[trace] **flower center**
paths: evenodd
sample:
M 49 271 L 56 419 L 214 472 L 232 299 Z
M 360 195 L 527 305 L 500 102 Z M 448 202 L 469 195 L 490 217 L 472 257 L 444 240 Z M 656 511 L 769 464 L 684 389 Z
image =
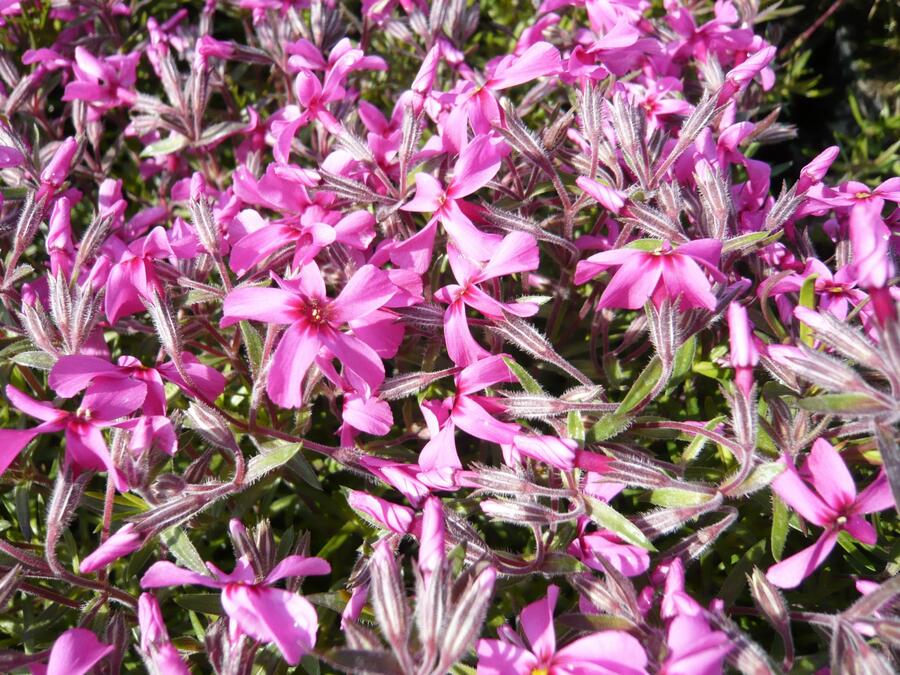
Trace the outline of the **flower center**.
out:
M 864 192 L 860 191 L 860 192 L 855 193 L 855 198 L 859 200 L 864 200 L 868 199 L 871 195 L 872 194 L 868 192 Z
M 839 515 L 835 522 L 839 525 L 842 526 L 846 524 L 848 520 L 846 516 L 841 515 L 840 517 Z
M 315 325 L 320 325 L 327 322 L 327 305 L 316 300 L 309 300 L 306 304 L 306 315 L 309 322 Z
M 93 414 L 92 410 L 89 408 L 85 408 L 79 407 L 76 412 L 75 415 L 79 420 L 87 422 L 91 421 Z

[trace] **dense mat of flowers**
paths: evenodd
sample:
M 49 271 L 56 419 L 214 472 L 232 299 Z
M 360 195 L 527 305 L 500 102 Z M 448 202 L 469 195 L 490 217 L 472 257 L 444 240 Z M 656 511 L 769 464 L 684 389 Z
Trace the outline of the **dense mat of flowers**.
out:
M 839 148 L 826 148 L 803 168 L 769 165 L 764 147 L 793 137 L 770 95 L 778 75 L 757 2 L 740 1 L 554 0 L 519 8 L 519 26 L 486 25 L 480 7 L 462 1 L 364 0 L 361 8 L 323 0 L 246 0 L 192 4 L 0 1 L 0 173 L 3 243 L 0 373 L 8 406 L 0 414 L 0 603 L 3 607 L 0 668 L 64 675 L 142 669 L 155 673 L 343 672 L 520 674 L 781 672 L 894 673 L 900 636 L 897 523 L 900 338 L 894 277 L 900 177 L 873 186 L 828 175 Z

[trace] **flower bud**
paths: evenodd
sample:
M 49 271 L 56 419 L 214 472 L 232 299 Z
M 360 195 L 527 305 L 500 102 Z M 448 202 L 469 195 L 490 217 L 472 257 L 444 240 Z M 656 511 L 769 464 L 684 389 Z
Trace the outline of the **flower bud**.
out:
M 82 560 L 79 568 L 81 573 L 88 574 L 105 567 L 114 561 L 139 549 L 144 544 L 144 535 L 136 531 L 133 523 L 127 523 L 89 555 Z

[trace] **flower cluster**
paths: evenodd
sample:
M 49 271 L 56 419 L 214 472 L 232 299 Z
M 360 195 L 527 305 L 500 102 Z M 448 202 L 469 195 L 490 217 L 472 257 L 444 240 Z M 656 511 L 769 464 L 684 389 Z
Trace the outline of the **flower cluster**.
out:
M 0 219 L 5 253 L 0 281 L 0 369 L 6 400 L 0 439 L 4 516 L 0 605 L 9 605 L 13 650 L 0 653 L 1 668 L 76 674 L 142 664 L 152 673 L 246 673 L 295 666 L 381 673 L 688 673 L 809 671 L 830 661 L 832 672 L 891 672 L 897 665 L 896 499 L 900 496 L 900 289 L 895 285 L 900 177 L 873 186 L 829 175 L 838 147 L 788 170 L 765 161 L 767 147 L 793 137 L 774 100 L 777 48 L 758 31 L 767 17 L 755 1 L 545 0 L 526 12 L 502 51 L 478 2 L 364 1 L 357 13 L 336 0 L 215 0 L 174 9 L 165 3 L 8 2 L 1 9 Z M 37 617 L 34 602 L 57 604 Z

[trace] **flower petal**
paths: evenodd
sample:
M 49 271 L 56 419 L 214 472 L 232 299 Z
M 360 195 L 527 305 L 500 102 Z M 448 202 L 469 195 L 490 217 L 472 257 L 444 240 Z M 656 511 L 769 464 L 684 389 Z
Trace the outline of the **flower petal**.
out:
M 814 442 L 806 463 L 806 468 L 810 471 L 812 484 L 828 505 L 836 511 L 840 511 L 856 499 L 856 487 L 851 475 L 840 455 L 827 440 L 820 438 Z
M 74 628 L 66 631 L 59 636 L 54 643 L 47 666 L 47 675 L 85 675 L 108 654 L 113 651 L 114 647 L 100 642 L 94 633 L 88 630 L 79 628 Z
M 212 588 L 220 588 L 223 584 L 211 577 L 179 567 L 168 561 L 157 561 L 144 574 L 140 581 L 141 589 L 158 588 L 185 585 L 200 585 Z
M 239 584 L 228 584 L 222 594 L 222 605 L 226 612 L 242 631 L 260 641 L 276 645 L 289 665 L 297 665 L 302 657 L 314 647 L 316 641 L 317 617 L 314 607 L 303 597 L 281 589 Z
M 795 588 L 818 567 L 825 561 L 837 542 L 838 531 L 834 530 L 828 530 L 813 545 L 769 568 L 766 574 L 767 579 L 775 585 L 781 588 Z
M 286 290 L 275 288 L 263 288 L 249 287 L 236 289 L 226 296 L 223 306 L 223 313 L 224 317 L 220 323 L 224 327 L 233 324 L 240 320 L 251 319 L 267 323 L 284 324 L 290 324 L 298 318 L 298 300 L 296 294 Z
M 279 406 L 287 408 L 299 407 L 302 403 L 302 384 L 307 371 L 318 353 L 321 345 L 319 333 L 300 321 L 289 327 L 283 334 L 274 354 L 267 384 L 267 392 L 271 400 Z

